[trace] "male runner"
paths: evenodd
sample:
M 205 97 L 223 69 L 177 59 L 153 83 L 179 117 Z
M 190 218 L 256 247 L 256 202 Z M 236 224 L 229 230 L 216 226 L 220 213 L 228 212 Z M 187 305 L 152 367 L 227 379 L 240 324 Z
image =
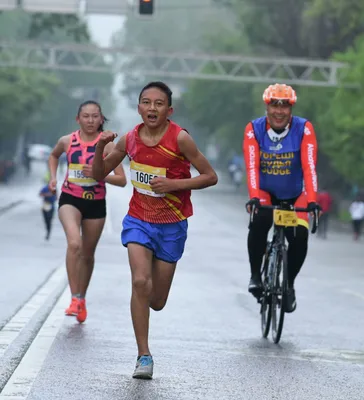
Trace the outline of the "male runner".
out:
M 138 349 L 138 357 L 133 378 L 151 379 L 153 374 L 153 360 L 148 343 L 149 316 L 150 308 L 156 311 L 162 310 L 166 303 L 177 263 L 182 256 L 187 236 L 187 218 L 194 214 L 190 198 L 191 190 L 207 188 L 217 183 L 217 175 L 205 157 L 198 149 L 190 134 L 168 118 L 173 114 L 172 101 L 172 93 L 168 86 L 161 82 L 151 82 L 142 89 L 139 98 L 138 111 L 144 121 L 119 140 L 111 154 L 102 160 L 103 148 L 117 136 L 113 132 L 107 132 L 102 135 L 98 144 L 93 164 L 93 174 L 96 179 L 102 179 L 128 155 L 130 162 L 131 181 L 134 187 L 129 210 L 123 222 L 122 243 L 128 250 L 132 279 L 131 313 Z M 190 163 L 199 171 L 199 176 L 191 178 Z

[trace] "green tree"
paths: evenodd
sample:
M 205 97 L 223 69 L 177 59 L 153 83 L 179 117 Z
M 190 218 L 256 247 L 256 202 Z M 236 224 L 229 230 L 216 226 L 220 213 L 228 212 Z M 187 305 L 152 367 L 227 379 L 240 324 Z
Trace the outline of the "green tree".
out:
M 33 120 L 32 133 L 43 141 L 52 145 L 58 137 L 76 128 L 75 117 L 80 103 L 90 99 L 97 100 L 102 104 L 103 112 L 107 115 L 113 111 L 113 105 L 111 91 L 114 79 L 112 73 L 89 72 L 79 71 L 54 71 L 53 75 L 58 77 L 60 84 L 47 101 L 41 104 Z M 81 43 L 90 44 L 91 40 L 87 25 L 74 15 L 46 14 L 34 14 L 32 18 L 28 36 L 30 39 L 43 40 L 56 43 Z M 70 56 L 64 61 L 71 65 L 77 62 Z M 105 63 L 100 55 L 99 65 Z M 87 63 L 88 56 L 83 56 Z
M 177 0 L 160 0 L 155 14 L 152 18 L 142 19 L 134 13 L 129 14 L 122 30 L 113 37 L 114 46 L 122 46 L 133 51 L 154 50 L 164 53 L 175 52 L 198 52 L 203 49 L 206 33 L 215 30 L 219 30 L 221 26 L 231 25 L 233 19 L 229 10 L 212 5 L 210 0 L 202 0 L 190 6 Z M 142 76 L 141 74 L 136 77 L 132 74 L 134 66 L 137 61 L 131 57 L 123 70 L 125 77 L 125 87 L 123 93 L 128 96 L 133 105 L 141 87 L 147 80 L 162 79 L 169 84 L 177 84 L 181 86 L 186 86 L 185 80 L 181 79 L 151 76 Z
M 364 186 L 364 154 L 363 150 L 364 142 L 364 117 L 363 113 L 364 105 L 364 100 L 361 92 L 364 85 L 364 35 L 357 38 L 353 46 L 343 53 L 339 53 L 334 56 L 336 60 L 348 63 L 350 67 L 342 81 L 342 86 L 336 90 L 331 99 L 329 107 L 320 119 L 322 130 L 324 148 L 336 170 L 350 183 Z M 360 85 L 355 89 L 348 88 L 345 86 L 355 84 Z
M 307 28 L 311 52 L 315 55 L 326 58 L 331 56 L 334 51 L 345 51 L 348 47 L 352 45 L 356 38 L 364 32 L 364 3 L 360 0 L 312 0 L 310 6 L 306 10 L 304 16 L 305 24 Z
M 188 3 L 183 5 L 177 0 L 161 0 L 158 4 L 157 12 L 152 18 L 143 20 L 132 14 L 128 16 L 124 29 L 114 37 L 114 44 L 135 50 L 148 49 L 154 49 L 164 53 L 175 52 L 219 52 L 223 47 L 210 45 L 215 40 L 223 40 L 228 47 L 239 46 L 232 42 L 235 19 L 230 10 L 223 7 L 212 4 L 210 0 L 202 0 L 189 7 Z M 135 75 L 128 72 L 132 71 L 136 61 L 132 57 L 125 70 L 125 84 L 123 92 L 129 99 L 133 106 L 141 88 L 149 80 L 161 79 L 172 87 L 177 86 L 183 89 L 189 87 L 188 91 L 180 98 L 174 100 L 175 112 L 174 119 L 180 124 L 190 130 L 199 144 L 203 145 L 206 137 L 216 133 L 218 127 L 210 121 L 205 121 L 204 117 L 199 113 L 200 105 L 196 103 L 197 97 L 191 96 L 192 90 L 197 91 L 202 90 L 214 95 L 214 99 L 219 100 L 215 93 L 220 87 L 218 82 L 198 81 L 188 81 L 184 79 L 156 76 L 142 76 L 142 74 Z M 227 37 L 215 36 L 214 32 L 219 32 L 222 28 Z M 205 104 L 202 107 L 202 113 L 206 116 L 209 112 Z M 234 84 L 225 86 L 225 91 L 234 90 Z M 208 89 L 207 87 L 211 82 L 212 86 Z
M 232 35 L 236 37 L 229 40 L 236 43 L 240 41 L 245 43 L 244 53 L 274 57 L 286 56 L 293 57 L 318 57 L 326 59 L 336 51 L 340 51 L 352 43 L 357 34 L 364 31 L 364 3 L 358 0 L 350 0 L 350 8 L 346 0 L 276 0 L 268 2 L 260 0 L 215 0 L 221 4 L 227 4 L 237 18 L 237 28 Z M 332 147 L 331 136 L 327 136 L 327 124 L 322 122 L 321 116 L 326 113 L 330 106 L 331 101 L 337 89 L 333 88 L 302 87 L 295 85 L 299 100 L 295 108 L 295 113 L 304 116 L 312 121 L 316 128 L 319 144 L 319 169 L 323 184 L 339 186 L 340 182 L 339 169 L 335 166 L 336 171 L 332 170 L 334 151 L 328 150 Z M 194 99 L 195 104 L 199 104 L 199 122 L 207 121 L 208 115 L 208 108 L 211 103 L 211 92 L 201 83 L 193 84 L 188 87 L 189 97 Z M 251 114 L 243 118 L 248 120 L 262 113 L 262 106 L 261 95 L 266 85 L 262 84 L 254 84 L 250 93 L 253 98 L 254 108 L 244 108 L 245 113 Z M 238 126 L 242 116 L 242 112 L 235 112 L 234 114 L 217 121 L 216 129 L 223 131 L 235 132 L 227 128 L 231 124 Z M 227 94 L 219 89 L 222 104 L 240 104 L 236 96 L 241 96 L 241 91 L 230 90 Z M 240 53 L 236 47 L 222 46 L 222 50 L 227 53 Z M 225 32 L 221 31 L 215 33 L 221 38 L 218 44 L 224 41 L 227 36 Z M 232 136 L 229 141 L 236 144 L 239 140 L 242 132 L 238 131 L 239 139 Z M 336 116 L 341 115 L 339 107 L 336 111 Z M 300 69 L 296 67 L 296 72 L 300 74 Z M 212 39 L 211 44 L 217 46 Z
M 345 83 L 363 82 L 364 67 L 361 63 L 362 39 L 355 40 L 364 32 L 364 2 L 359 0 L 273 0 L 268 2 L 263 0 L 215 0 L 216 4 L 226 9 L 226 19 L 216 25 L 209 22 L 181 32 L 179 24 L 175 23 L 173 27 L 163 23 L 161 19 L 135 24 L 131 19 L 124 35 L 124 44 L 130 44 L 135 47 L 157 47 L 161 50 L 174 50 L 187 48 L 198 51 L 206 51 L 210 53 L 247 54 L 268 57 L 292 57 L 329 59 L 338 52 L 344 53 L 334 57 L 352 64 L 350 72 L 345 79 Z M 343 188 L 343 176 L 347 182 L 360 182 L 361 170 L 357 167 L 357 174 L 351 174 L 353 166 L 360 162 L 361 126 L 360 110 L 363 106 L 359 91 L 340 88 L 320 87 L 309 87 L 294 85 L 299 99 L 294 112 L 311 120 L 315 126 L 319 144 L 319 170 L 323 183 Z M 188 82 L 185 93 L 179 103 L 190 123 L 201 128 L 206 136 L 213 135 L 219 139 L 224 150 L 240 148 L 243 127 L 251 119 L 263 114 L 262 93 L 267 84 L 256 84 L 193 80 Z M 200 40 L 196 40 L 195 32 L 199 32 Z M 303 71 L 296 66 L 295 71 L 299 74 Z M 133 84 L 141 86 L 138 79 Z M 206 72 L 211 71 L 212 66 L 208 66 Z M 355 139 L 350 140 L 355 132 Z M 132 83 L 126 91 L 133 87 Z M 194 26 L 197 19 L 193 19 Z
M 12 137 L 25 127 L 30 120 L 40 104 L 42 104 L 50 97 L 52 92 L 57 88 L 60 82 L 56 77 L 49 74 L 44 74 L 40 72 L 14 69 L 4 69 L 0 71 L 0 117 L 2 128 L 0 131 L 0 138 L 3 136 L 10 136 Z
M 90 37 L 86 23 L 81 21 L 76 15 L 64 14 L 56 14 L 52 13 L 48 14 L 36 13 L 31 15 L 29 31 L 27 35 L 29 39 L 46 39 L 47 41 L 64 42 L 70 42 L 85 43 L 90 41 Z
M 254 106 L 253 85 L 248 83 L 222 81 L 194 80 L 188 84 L 188 89 L 183 97 L 184 102 L 187 108 L 189 118 L 198 126 L 204 128 L 204 132 L 206 136 L 214 136 L 220 144 L 222 154 L 229 156 L 229 149 L 240 153 L 244 127 L 254 113 Z M 222 53 L 230 51 L 235 53 L 245 52 L 247 45 L 242 40 L 238 40 L 229 32 L 219 36 L 221 31 L 211 36 L 210 40 L 205 44 L 205 49 L 209 52 L 212 47 L 216 50 Z M 205 70 L 206 73 L 214 71 Z
M 53 144 L 56 138 L 70 130 L 76 128 L 74 117 L 80 102 L 92 98 L 105 102 L 104 108 L 106 113 L 112 110 L 112 103 L 110 94 L 113 81 L 112 74 L 70 71 L 39 71 L 25 68 L 21 69 L 8 68 L 0 70 L 0 91 L 4 100 L 1 111 L 3 129 L 0 133 L 0 137 L 11 134 L 11 139 L 6 141 L 8 147 L 15 146 L 15 136 L 28 131 L 28 140 L 37 140 Z M 29 14 L 20 10 L 0 14 L 0 39 L 18 41 L 30 40 L 58 43 L 91 43 L 87 25 L 76 16 L 72 15 L 44 14 Z M 66 60 L 69 64 L 77 62 L 71 57 Z M 76 89 L 82 94 L 75 97 Z M 0 57 L 6 57 L 6 53 L 0 53 Z M 100 57 L 100 63 L 104 62 Z

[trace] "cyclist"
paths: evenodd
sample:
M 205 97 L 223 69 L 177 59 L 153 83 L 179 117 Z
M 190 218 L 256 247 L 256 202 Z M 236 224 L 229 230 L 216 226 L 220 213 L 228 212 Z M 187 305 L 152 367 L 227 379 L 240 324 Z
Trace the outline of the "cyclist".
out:
M 275 84 L 268 87 L 263 94 L 263 99 L 266 104 L 266 116 L 254 120 L 248 123 L 245 129 L 243 145 L 243 152 L 246 166 L 249 195 L 250 200 L 246 204 L 247 212 L 251 212 L 253 206 L 257 207 L 261 205 L 278 205 L 283 200 L 297 207 L 309 208 L 312 213 L 320 209 L 316 199 L 317 189 L 316 161 L 317 155 L 317 145 L 315 132 L 311 123 L 306 119 L 292 115 L 292 108 L 297 100 L 296 92 L 290 86 L 283 84 Z M 296 308 L 296 300 L 294 282 L 306 258 L 308 241 L 308 213 L 297 213 L 298 219 L 298 226 L 294 228 L 286 228 L 285 232 L 288 243 L 288 288 L 285 307 L 285 312 L 293 312 Z M 268 233 L 273 223 L 273 210 L 258 210 L 249 228 L 248 241 L 248 249 L 251 271 L 251 277 L 248 289 L 256 298 L 262 294 L 262 284 L 260 272 L 263 257 L 266 247 Z

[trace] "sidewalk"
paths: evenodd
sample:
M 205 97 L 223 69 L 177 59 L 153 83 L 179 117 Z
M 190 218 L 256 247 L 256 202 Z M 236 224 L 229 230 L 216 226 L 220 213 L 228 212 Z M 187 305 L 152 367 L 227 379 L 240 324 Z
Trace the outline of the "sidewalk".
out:
M 31 175 L 27 176 L 24 169 L 20 166 L 18 170 L 8 183 L 0 183 L 0 214 L 23 202 L 29 200 L 34 200 L 38 198 L 38 193 L 43 183 L 43 178 L 47 167 L 42 163 L 33 163 Z

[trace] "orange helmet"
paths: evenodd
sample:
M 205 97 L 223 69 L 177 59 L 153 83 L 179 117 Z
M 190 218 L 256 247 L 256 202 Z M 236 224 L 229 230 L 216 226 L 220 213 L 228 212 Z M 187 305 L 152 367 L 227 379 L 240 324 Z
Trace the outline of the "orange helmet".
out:
M 293 105 L 296 103 L 297 99 L 296 93 L 291 86 L 289 86 L 285 84 L 274 84 L 276 85 L 271 85 L 267 88 L 265 90 L 263 94 L 263 99 L 266 104 L 270 104 L 273 100 L 285 100 L 289 102 L 289 104 Z

